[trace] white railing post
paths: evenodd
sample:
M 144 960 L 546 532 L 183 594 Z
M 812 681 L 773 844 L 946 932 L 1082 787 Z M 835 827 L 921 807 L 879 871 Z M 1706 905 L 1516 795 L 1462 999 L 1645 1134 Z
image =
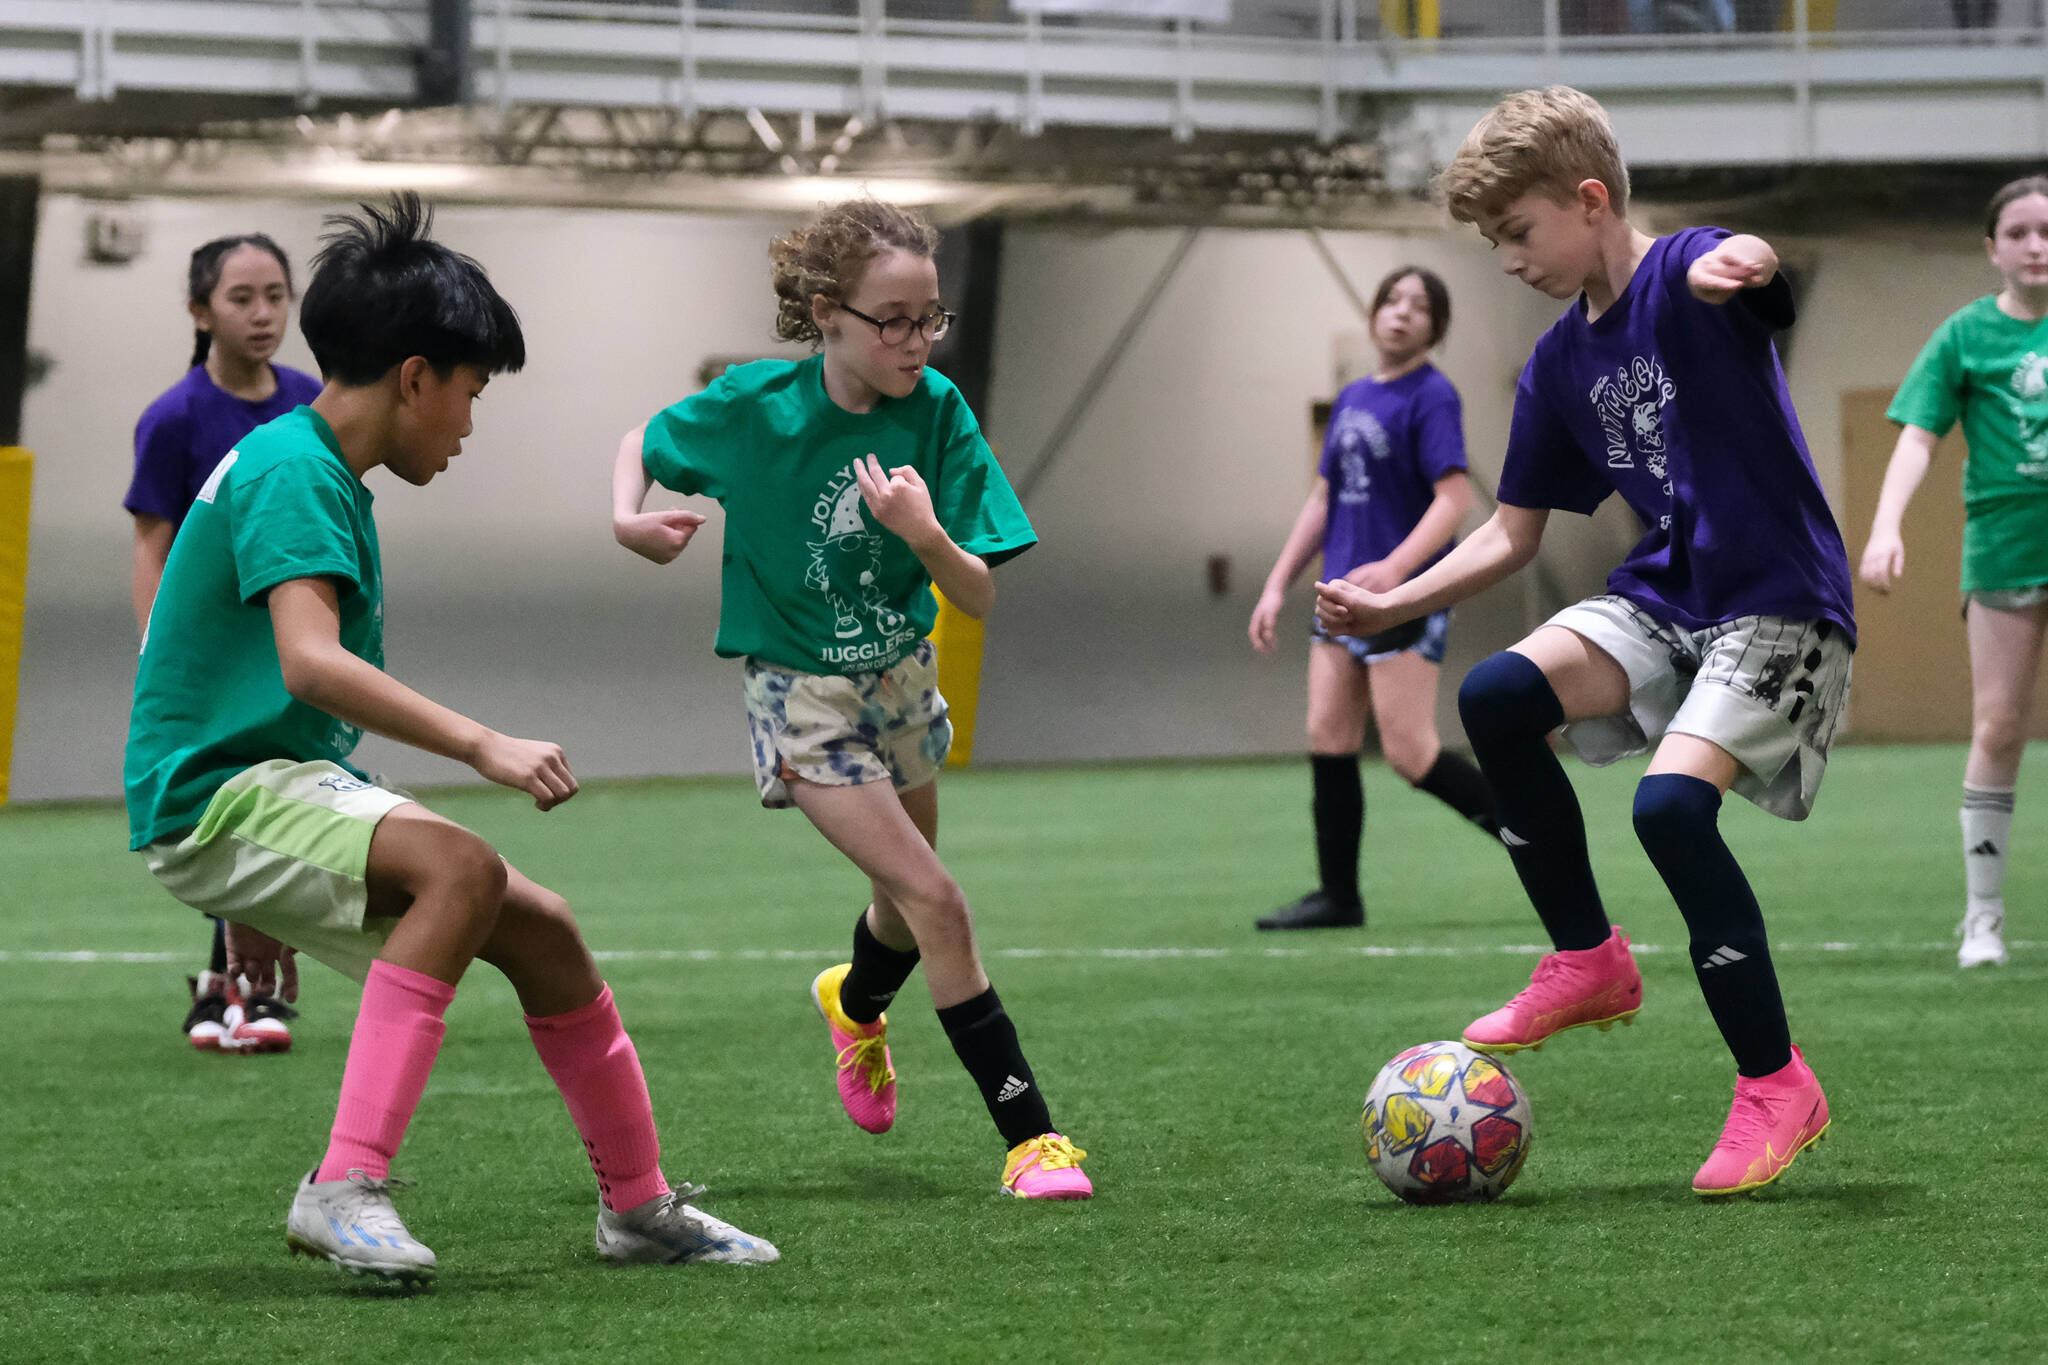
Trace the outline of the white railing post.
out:
M 317 41 L 315 31 L 317 16 L 316 0 L 302 0 L 300 18 L 301 26 L 300 41 L 299 88 L 296 98 L 297 107 L 302 111 L 309 111 L 318 106 L 319 94 L 317 83 Z
M 1321 49 L 1322 80 L 1320 98 L 1318 138 L 1324 143 L 1334 142 L 1339 132 L 1337 88 L 1338 72 L 1338 0 L 1320 0 L 1318 30 Z
M 494 93 L 496 108 L 501 116 L 508 114 L 511 106 L 510 89 L 511 63 L 511 0 L 496 0 L 495 9 Z
M 1042 134 L 1044 126 L 1044 76 L 1040 13 L 1035 9 L 1025 11 L 1024 22 L 1026 65 L 1026 82 L 1021 132 L 1034 138 Z
M 1195 125 L 1193 108 L 1192 39 L 1192 21 L 1184 16 L 1175 19 L 1176 77 L 1176 91 L 1173 136 L 1177 141 L 1189 141 L 1194 137 Z
M 1561 0 L 1543 0 L 1543 49 L 1546 60 L 1554 67 L 1561 55 Z
M 681 0 L 679 12 L 679 88 L 676 106 L 679 116 L 686 121 L 693 121 L 697 115 L 697 56 L 695 50 L 697 11 L 697 0 Z
M 865 121 L 880 117 L 885 97 L 886 73 L 883 51 L 886 35 L 886 18 L 883 0 L 860 0 L 859 36 L 860 74 L 860 115 Z
M 1794 61 L 1794 102 L 1796 147 L 1794 152 L 1802 159 L 1812 159 L 1817 140 L 1812 100 L 1812 60 L 1810 10 L 1810 0 L 1792 0 Z

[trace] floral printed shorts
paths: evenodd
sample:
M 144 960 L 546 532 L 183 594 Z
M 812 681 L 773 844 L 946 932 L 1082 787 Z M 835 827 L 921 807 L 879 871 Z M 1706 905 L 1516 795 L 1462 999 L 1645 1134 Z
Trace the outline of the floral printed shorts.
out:
M 934 647 L 928 639 L 887 671 L 840 675 L 798 673 L 749 658 L 745 665 L 745 690 L 755 774 L 764 807 L 785 808 L 793 804 L 786 783 L 793 778 L 835 787 L 889 781 L 900 791 L 917 788 L 935 780 L 951 746 L 952 731 L 947 704 L 938 689 Z

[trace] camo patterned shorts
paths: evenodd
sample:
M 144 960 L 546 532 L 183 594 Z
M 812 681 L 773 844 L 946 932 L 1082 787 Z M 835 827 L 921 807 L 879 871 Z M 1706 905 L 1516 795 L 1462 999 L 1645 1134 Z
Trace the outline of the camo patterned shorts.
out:
M 935 780 L 951 747 L 952 731 L 947 704 L 938 689 L 934 647 L 928 639 L 887 671 L 838 676 L 793 672 L 749 658 L 745 666 L 745 690 L 755 774 L 763 805 L 772 809 L 792 806 L 787 784 L 793 778 L 836 787 L 890 781 L 898 791 L 914 789 Z

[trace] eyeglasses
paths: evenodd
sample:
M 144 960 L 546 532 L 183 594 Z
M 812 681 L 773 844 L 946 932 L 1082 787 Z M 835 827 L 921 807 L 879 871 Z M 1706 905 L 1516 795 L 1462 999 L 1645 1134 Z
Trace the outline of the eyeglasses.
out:
M 877 319 L 843 304 L 839 304 L 841 310 L 877 328 L 881 340 L 887 345 L 899 345 L 908 340 L 914 331 L 921 332 L 925 339 L 935 341 L 945 336 L 956 316 L 953 312 L 937 310 L 921 318 L 898 316 L 885 320 Z

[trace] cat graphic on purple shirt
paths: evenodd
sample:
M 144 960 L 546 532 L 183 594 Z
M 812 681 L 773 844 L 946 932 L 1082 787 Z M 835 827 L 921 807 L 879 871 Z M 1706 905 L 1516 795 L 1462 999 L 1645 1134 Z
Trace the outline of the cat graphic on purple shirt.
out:
M 134 475 L 123 504 L 128 512 L 159 517 L 178 527 L 220 460 L 249 432 L 311 401 L 322 391 L 321 381 L 284 365 L 272 365 L 277 387 L 271 397 L 258 403 L 242 399 L 217 387 L 203 365 L 194 365 L 184 377 L 150 404 L 136 425 Z
M 1414 530 L 1434 499 L 1437 479 L 1468 467 L 1463 436 L 1461 399 L 1452 383 L 1432 365 L 1426 364 L 1385 384 L 1368 377 L 1344 387 L 1333 404 L 1319 469 L 1329 491 L 1324 547 L 1324 579 L 1337 579 L 1360 565 L 1384 559 Z M 1455 539 L 1414 570 L 1418 573 L 1434 564 L 1456 544 Z
M 1693 296 L 1685 280 L 1692 262 L 1732 234 L 1704 226 L 1656 239 L 1613 306 L 1589 324 L 1583 297 L 1541 337 L 1520 377 L 1498 498 L 1510 506 L 1591 514 L 1608 495 L 1618 492 L 1647 529 L 1608 581 L 1608 588 L 1666 624 L 1694 631 L 1752 614 L 1831 621 L 1855 638 L 1847 555 L 1794 412 L 1771 334 L 1794 320 L 1790 289 L 1783 276 L 1718 306 Z

